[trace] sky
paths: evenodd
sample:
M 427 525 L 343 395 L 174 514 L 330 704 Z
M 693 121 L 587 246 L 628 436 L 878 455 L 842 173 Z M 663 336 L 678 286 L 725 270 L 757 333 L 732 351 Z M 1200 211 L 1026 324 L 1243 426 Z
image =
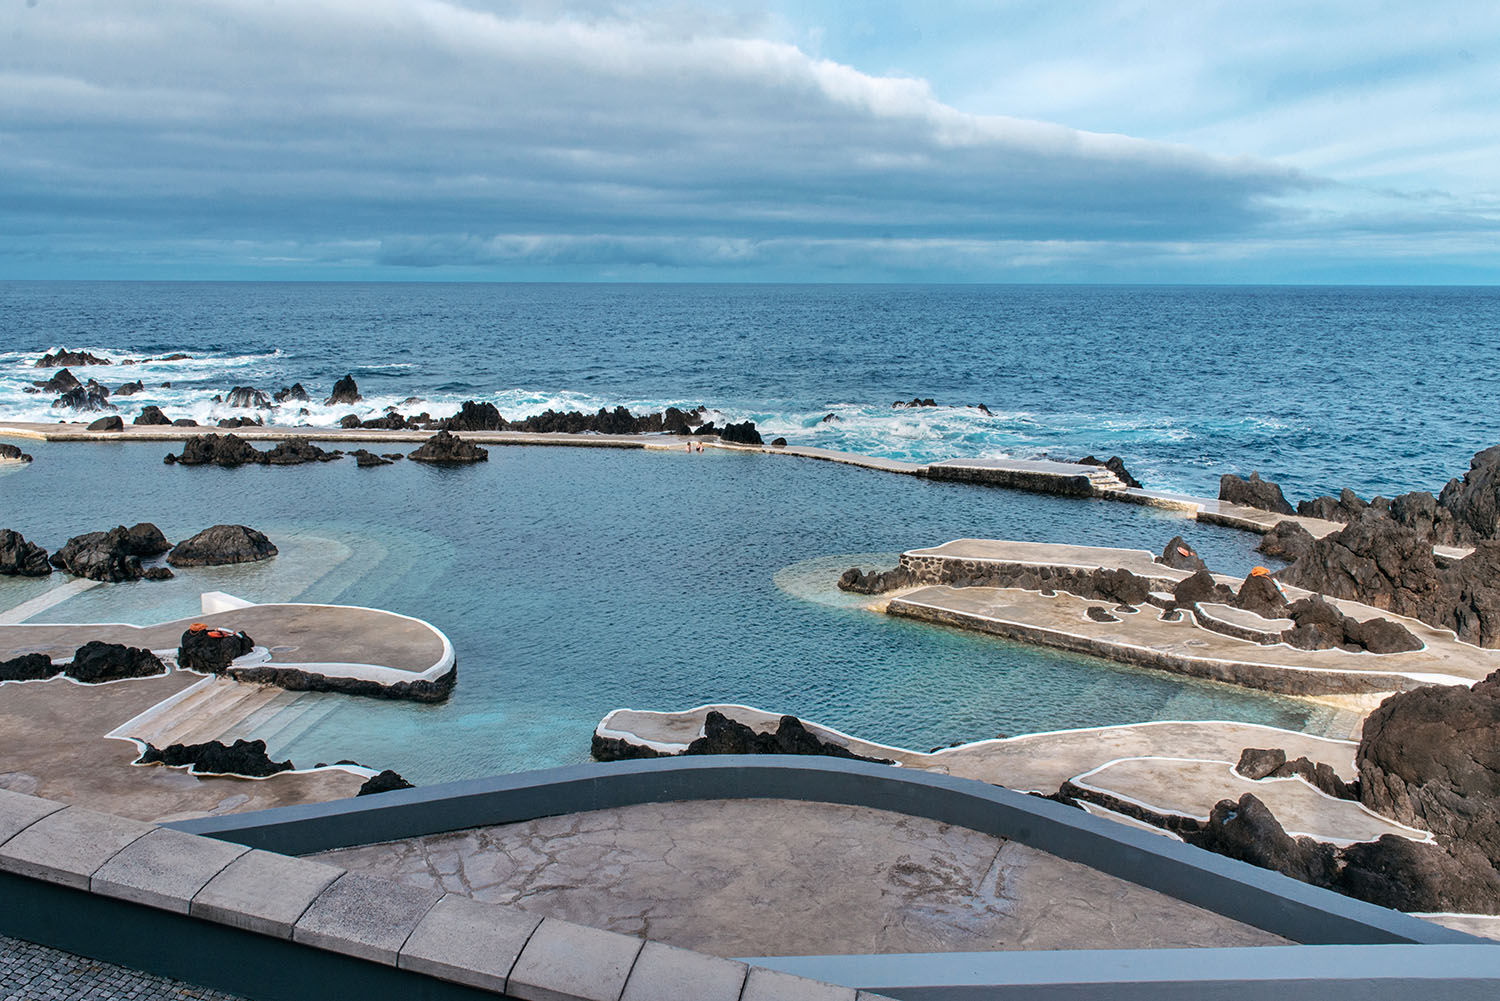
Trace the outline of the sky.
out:
M 1035 2 L 1031 0 L 567 3 L 407 0 L 0 0 L 0 279 L 135 279 L 1496 284 L 1500 274 L 1500 6 L 1468 2 Z

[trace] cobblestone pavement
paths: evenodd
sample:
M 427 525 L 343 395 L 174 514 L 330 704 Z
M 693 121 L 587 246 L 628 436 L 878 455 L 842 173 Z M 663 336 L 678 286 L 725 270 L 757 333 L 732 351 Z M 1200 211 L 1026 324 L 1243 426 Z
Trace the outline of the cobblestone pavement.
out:
M 233 996 L 111 964 L 101 962 L 0 935 L 0 1001 L 127 1001 L 243 1001 Z

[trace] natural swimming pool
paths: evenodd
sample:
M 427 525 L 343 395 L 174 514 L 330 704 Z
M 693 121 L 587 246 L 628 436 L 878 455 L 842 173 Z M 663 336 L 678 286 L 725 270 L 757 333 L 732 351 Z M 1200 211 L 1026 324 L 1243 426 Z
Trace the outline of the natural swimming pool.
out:
M 492 446 L 490 462 L 457 469 L 409 463 L 359 470 L 351 460 L 289 468 L 179 468 L 161 464 L 168 444 L 27 444 L 36 463 L 0 478 L 0 522 L 52 550 L 72 534 L 152 520 L 174 540 L 218 522 L 245 523 L 269 533 L 282 553 L 269 563 L 181 572 L 173 582 L 97 586 L 40 614 L 32 621 L 154 621 L 196 614 L 201 590 L 222 590 L 253 600 L 330 602 L 381 607 L 427 619 L 449 634 L 458 653 L 459 683 L 451 701 L 434 707 L 331 695 L 286 749 L 299 766 L 348 757 L 426 782 L 586 761 L 592 727 L 613 708 L 678 709 L 707 702 L 737 702 L 795 714 L 868 738 L 920 749 L 1003 734 L 1164 718 L 1238 719 L 1301 728 L 1324 712 L 1312 704 L 879 616 L 856 608 L 832 587 L 838 572 L 864 554 L 888 561 L 901 550 L 970 535 L 1158 549 L 1174 534 L 1184 534 L 1217 570 L 1244 573 L 1254 561 L 1254 537 L 1147 508 L 941 483 L 774 455 L 709 451 L 701 453 Z M 0 610 L 65 582 L 56 575 L 42 582 L 0 577 Z

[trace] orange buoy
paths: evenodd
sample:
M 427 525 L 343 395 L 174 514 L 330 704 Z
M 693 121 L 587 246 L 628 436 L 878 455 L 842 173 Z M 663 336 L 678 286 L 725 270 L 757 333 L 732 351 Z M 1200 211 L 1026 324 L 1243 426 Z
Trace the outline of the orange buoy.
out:
M 1256 566 L 1251 569 L 1250 574 L 1251 577 L 1266 577 L 1271 575 L 1269 569 L 1263 566 Z

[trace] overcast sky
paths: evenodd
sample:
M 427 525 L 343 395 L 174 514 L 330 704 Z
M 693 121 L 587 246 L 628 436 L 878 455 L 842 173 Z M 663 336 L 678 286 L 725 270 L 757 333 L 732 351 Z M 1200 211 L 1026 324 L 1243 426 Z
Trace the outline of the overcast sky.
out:
M 942 2 L 503 3 L 468 0 L 0 0 L 0 278 L 108 278 L 1496 283 L 1500 274 L 1500 6 L 1469 2 Z

